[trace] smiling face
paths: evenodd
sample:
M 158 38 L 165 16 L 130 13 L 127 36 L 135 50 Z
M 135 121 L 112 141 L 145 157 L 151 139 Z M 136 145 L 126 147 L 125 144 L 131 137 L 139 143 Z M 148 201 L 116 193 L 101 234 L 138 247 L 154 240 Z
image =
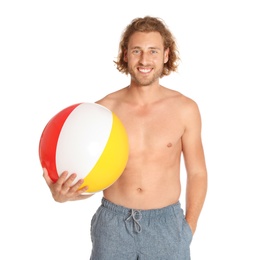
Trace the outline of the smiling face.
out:
M 162 74 L 164 64 L 168 61 L 169 50 L 164 50 L 163 40 L 159 32 L 150 32 L 146 33 L 142 32 L 135 32 L 130 38 L 128 48 L 125 52 L 124 61 L 128 63 L 128 69 L 131 76 L 132 82 L 138 85 L 143 86 L 147 86 L 159 81 Z

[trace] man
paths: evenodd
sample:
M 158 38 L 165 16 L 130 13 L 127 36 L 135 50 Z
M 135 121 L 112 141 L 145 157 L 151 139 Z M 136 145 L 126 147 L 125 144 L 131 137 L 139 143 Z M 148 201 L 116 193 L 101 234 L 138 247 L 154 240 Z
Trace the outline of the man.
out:
M 178 53 L 173 36 L 161 19 L 147 16 L 148 17 L 134 19 L 123 34 L 116 63 L 118 71 L 130 75 L 130 85 L 106 96 L 97 102 L 113 111 L 122 121 L 128 133 L 130 150 L 127 166 L 119 179 L 111 186 L 103 191 L 102 203 L 92 219 L 91 232 L 93 248 L 91 258 L 93 260 L 131 260 L 137 259 L 152 260 L 163 259 L 168 260 L 172 259 L 185 260 L 190 259 L 190 245 L 205 199 L 207 188 L 207 173 L 201 137 L 201 119 L 198 107 L 194 101 L 180 93 L 160 85 L 159 79 L 177 70 Z M 91 196 L 83 194 L 87 188 L 78 189 L 82 183 L 81 179 L 74 185 L 75 173 L 67 177 L 67 171 L 61 175 L 57 182 L 53 183 L 44 168 L 44 177 L 52 193 L 54 199 L 59 202 L 74 200 L 85 199 Z M 187 174 L 186 189 L 186 208 L 184 216 L 179 200 L 181 191 L 180 176 L 180 164 L 181 154 L 183 154 Z

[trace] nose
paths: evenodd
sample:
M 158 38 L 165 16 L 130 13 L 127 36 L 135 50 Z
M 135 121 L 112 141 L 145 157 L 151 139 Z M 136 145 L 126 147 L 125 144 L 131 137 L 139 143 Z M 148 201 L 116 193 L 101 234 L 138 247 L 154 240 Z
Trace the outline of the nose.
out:
M 140 64 L 145 66 L 146 65 L 149 63 L 149 57 L 148 53 L 142 52 L 142 54 L 140 56 L 139 62 Z

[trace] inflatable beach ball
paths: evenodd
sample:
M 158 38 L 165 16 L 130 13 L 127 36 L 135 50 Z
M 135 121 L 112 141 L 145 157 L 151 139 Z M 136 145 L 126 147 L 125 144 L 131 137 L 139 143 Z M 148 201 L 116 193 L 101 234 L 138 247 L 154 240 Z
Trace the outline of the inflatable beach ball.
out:
M 54 116 L 46 125 L 41 135 L 39 146 L 39 154 L 41 165 L 46 168 L 52 181 L 56 181 L 63 171 L 67 171 L 71 174 L 76 172 L 77 176 L 76 180 L 83 178 L 85 182 L 79 187 L 89 186 L 87 193 L 94 193 L 106 189 L 116 181 L 121 175 L 127 163 L 129 150 L 127 134 L 123 125 L 119 119 L 115 114 L 105 107 L 95 103 L 80 103 L 67 107 Z

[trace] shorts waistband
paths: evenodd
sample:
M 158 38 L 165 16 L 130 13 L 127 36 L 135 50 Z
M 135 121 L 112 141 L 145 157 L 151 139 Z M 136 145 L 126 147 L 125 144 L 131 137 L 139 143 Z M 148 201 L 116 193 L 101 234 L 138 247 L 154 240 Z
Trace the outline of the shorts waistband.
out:
M 102 206 L 117 213 L 119 213 L 125 215 L 129 215 L 131 211 L 136 210 L 134 211 L 138 211 L 142 213 L 142 216 L 150 216 L 148 217 L 158 216 L 158 215 L 167 213 L 168 214 L 174 214 L 174 211 L 177 209 L 181 208 L 181 205 L 179 201 L 177 203 L 161 208 L 155 209 L 151 209 L 143 210 L 137 209 L 127 208 L 123 206 L 115 204 L 109 201 L 103 197 L 102 200 Z

